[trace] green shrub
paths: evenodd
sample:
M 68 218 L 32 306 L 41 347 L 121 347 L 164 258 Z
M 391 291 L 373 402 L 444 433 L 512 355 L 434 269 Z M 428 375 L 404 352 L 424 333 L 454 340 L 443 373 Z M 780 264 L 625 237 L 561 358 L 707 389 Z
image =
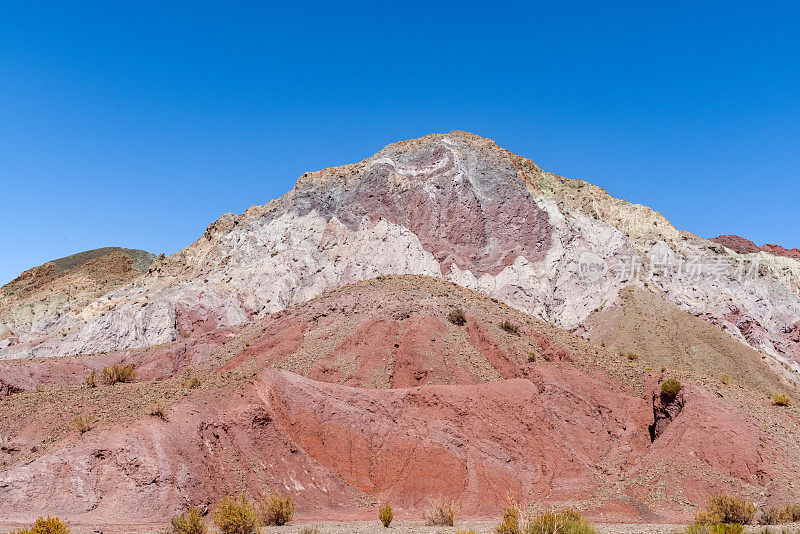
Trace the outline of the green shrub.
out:
M 515 324 L 514 324 L 507 320 L 506 320 L 501 324 L 501 328 L 506 332 L 510 334 L 519 335 L 519 327 Z
M 662 383 L 661 388 L 661 396 L 665 399 L 671 401 L 677 396 L 681 389 L 681 385 L 680 382 L 674 379 L 668 379 Z
M 272 525 L 281 526 L 286 524 L 292 520 L 296 508 L 293 498 L 289 495 L 266 490 L 260 504 L 261 512 L 261 518 L 265 525 Z
M 11 534 L 70 534 L 70 530 L 68 526 L 57 517 L 52 517 L 48 516 L 47 518 L 39 517 L 35 522 L 33 526 L 27 529 L 23 528 Z
M 207 534 L 208 529 L 206 524 L 202 519 L 200 510 L 191 506 L 186 512 L 172 518 L 170 525 L 170 534 Z
M 755 505 L 742 498 L 725 494 L 714 494 L 709 499 L 708 504 L 706 509 L 698 513 L 695 524 L 702 525 L 733 524 L 748 524 L 752 522 L 755 515 L 756 509 Z
M 104 368 L 101 376 L 102 382 L 108 385 L 113 385 L 117 383 L 122 383 L 133 382 L 136 378 L 137 374 L 133 365 L 127 365 L 115 364 L 111 366 Z
M 214 522 L 222 534 L 256 534 L 261 526 L 259 514 L 255 503 L 249 498 L 244 491 L 238 497 L 226 496 L 222 499 L 213 512 L 212 517 Z
M 772 405 L 783 406 L 787 406 L 791 404 L 791 400 L 789 396 L 783 393 L 777 393 L 772 395 L 771 400 Z
M 446 502 L 439 502 L 426 514 L 425 518 L 428 525 L 435 526 L 454 526 L 455 511 L 452 503 Z
M 390 505 L 384 503 L 379 509 L 379 518 L 384 527 L 388 528 L 391 523 L 393 519 L 393 511 Z
M 448 316 L 448 320 L 453 324 L 457 326 L 463 326 L 467 322 L 466 318 L 465 313 L 461 308 L 456 308 L 451 310 Z

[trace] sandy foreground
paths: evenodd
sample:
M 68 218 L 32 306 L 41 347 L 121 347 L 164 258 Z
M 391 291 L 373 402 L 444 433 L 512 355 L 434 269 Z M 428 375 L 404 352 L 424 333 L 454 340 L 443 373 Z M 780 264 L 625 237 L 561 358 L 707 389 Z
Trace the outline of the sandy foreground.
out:
M 396 521 L 387 530 L 377 521 L 326 522 L 300 523 L 279 527 L 263 527 L 260 534 L 302 534 L 304 530 L 317 526 L 321 534 L 344 534 L 349 533 L 366 534 L 454 534 L 458 530 L 473 530 L 478 534 L 492 534 L 497 521 L 473 521 L 462 521 L 454 527 L 438 527 L 428 526 L 420 521 Z M 685 525 L 671 524 L 595 524 L 598 534 L 671 534 L 681 529 Z M 122 526 L 82 526 L 71 526 L 72 534 L 164 534 L 164 528 L 151 525 L 138 527 Z M 745 528 L 746 533 L 765 533 L 765 528 L 769 528 L 769 532 L 776 534 L 800 534 L 800 524 L 794 524 L 765 527 L 761 526 L 750 526 Z M 0 534 L 5 534 L 18 529 L 16 525 L 0 524 Z

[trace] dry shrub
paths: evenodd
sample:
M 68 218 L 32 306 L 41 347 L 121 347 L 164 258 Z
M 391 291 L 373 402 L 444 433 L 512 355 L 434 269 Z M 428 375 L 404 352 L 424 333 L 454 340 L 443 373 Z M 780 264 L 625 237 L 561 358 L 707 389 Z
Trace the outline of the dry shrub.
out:
M 170 525 L 170 534 L 207 534 L 208 530 L 207 526 L 201 516 L 201 511 L 197 508 L 191 507 L 185 512 L 172 518 Z
M 679 381 L 675 379 L 668 379 L 662 383 L 661 388 L 661 396 L 665 399 L 670 401 L 675 399 L 681 389 L 681 385 Z
M 260 528 L 261 524 L 259 514 L 257 508 L 256 503 L 249 498 L 245 492 L 241 492 L 238 497 L 226 496 L 222 499 L 215 509 L 212 515 L 213 521 L 219 529 L 221 534 L 256 534 Z
M 712 524 L 714 525 L 698 524 L 690 525 L 679 531 L 676 531 L 676 534 L 742 534 L 745 528 L 740 524 L 735 524 L 723 523 L 721 524 Z
M 752 522 L 755 515 L 756 509 L 755 505 L 742 498 L 725 494 L 714 494 L 709 499 L 708 504 L 706 509 L 698 513 L 695 523 L 699 525 L 734 524 L 748 524 Z
M 292 520 L 296 508 L 292 496 L 268 490 L 266 490 L 260 500 L 261 518 L 265 525 L 272 525 L 281 526 L 286 524 Z
M 89 387 L 94 389 L 97 385 L 97 376 L 96 371 L 92 370 L 85 376 L 85 384 Z
M 592 525 L 584 520 L 580 513 L 572 510 L 565 510 L 560 512 L 548 511 L 542 512 L 528 519 L 523 534 L 595 534 L 596 531 Z
M 720 378 L 720 382 L 725 385 L 727 385 L 730 383 L 730 379 L 728 375 L 722 375 Z
M 791 522 L 800 522 L 800 504 L 794 504 L 792 505 L 787 505 L 786 508 L 788 514 Z
M 149 404 L 147 408 L 147 412 L 149 415 L 157 417 L 163 420 L 166 420 L 166 414 L 167 410 L 161 400 L 157 400 L 156 402 Z
M 23 528 L 11 534 L 70 534 L 70 530 L 66 524 L 57 517 L 52 517 L 48 516 L 47 518 L 39 517 L 35 522 L 33 526 L 29 528 Z
M 762 511 L 758 522 L 763 525 L 770 525 L 794 522 L 800 521 L 800 504 L 782 506 L 781 507 L 768 509 Z
M 379 518 L 384 527 L 388 528 L 391 523 L 393 519 L 393 511 L 390 505 L 384 503 L 379 509 Z
M 427 524 L 433 526 L 454 526 L 455 510 L 452 503 L 442 501 L 435 505 L 425 516 Z
M 515 324 L 507 320 L 506 320 L 501 323 L 501 328 L 506 332 L 510 334 L 519 335 L 519 327 Z
M 629 361 L 634 361 L 638 360 L 639 357 L 638 354 L 637 354 L 633 352 L 628 352 L 627 351 L 626 356 Z
M 456 308 L 451 310 L 448 316 L 448 320 L 453 324 L 457 326 L 463 326 L 467 322 L 466 318 L 465 313 L 461 308 Z
M 82 434 L 88 432 L 93 427 L 94 423 L 94 417 L 91 415 L 79 415 L 74 417 L 71 421 L 70 426 L 74 429 L 78 431 Z
M 476 534 L 476 531 L 473 529 L 456 529 L 455 534 Z
M 200 386 L 202 382 L 200 378 L 196 376 L 191 376 L 185 380 L 184 385 L 187 389 L 192 389 L 196 388 Z
M 136 378 L 137 374 L 133 365 L 127 365 L 115 364 L 111 366 L 104 368 L 101 376 L 102 382 L 108 385 L 113 385 L 117 383 L 124 383 L 133 382 Z
M 772 395 L 771 400 L 772 405 L 783 406 L 787 406 L 791 404 L 791 400 L 789 396 L 783 393 L 777 393 Z
M 503 510 L 500 524 L 495 527 L 494 534 L 521 534 L 520 523 L 520 512 L 516 507 L 513 506 L 507 507 Z
M 316 526 L 312 526 L 314 527 L 306 527 L 302 529 L 301 534 L 322 534 L 322 531 Z

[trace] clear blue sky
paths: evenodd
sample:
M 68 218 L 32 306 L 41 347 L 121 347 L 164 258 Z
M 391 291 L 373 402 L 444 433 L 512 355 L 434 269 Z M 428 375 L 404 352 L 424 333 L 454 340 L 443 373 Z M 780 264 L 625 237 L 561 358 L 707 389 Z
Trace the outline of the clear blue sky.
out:
M 504 4 L 489 2 L 344 2 L 318 3 L 138 2 L 4 3 L 0 20 L 0 182 L 2 193 L 1 284 L 37 263 L 83 250 L 115 245 L 171 254 L 193 241 L 221 214 L 264 203 L 288 190 L 302 172 L 364 159 L 392 141 L 460 128 L 484 136 L 558 174 L 590 180 L 614 195 L 661 210 L 678 227 L 706 237 L 733 232 L 757 241 L 800 247 L 800 9 L 793 2 L 563 2 Z

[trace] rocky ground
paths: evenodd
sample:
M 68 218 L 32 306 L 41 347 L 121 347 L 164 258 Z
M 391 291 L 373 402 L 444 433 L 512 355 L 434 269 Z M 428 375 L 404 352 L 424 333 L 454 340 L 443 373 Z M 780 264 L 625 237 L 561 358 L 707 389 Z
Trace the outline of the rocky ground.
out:
M 312 522 L 300 524 L 292 524 L 280 527 L 265 527 L 261 529 L 261 534 L 302 534 L 307 528 L 318 527 L 320 534 L 452 534 L 460 530 L 473 530 L 478 534 L 493 534 L 496 522 L 467 520 L 461 521 L 454 527 L 439 527 L 427 526 L 423 521 L 394 521 L 388 530 L 376 521 L 348 522 Z M 682 529 L 684 525 L 676 524 L 619 524 L 595 524 L 597 534 L 672 534 Z M 164 527 L 144 525 L 140 526 L 103 526 L 99 528 L 91 526 L 73 526 L 71 530 L 73 534 L 96 534 L 100 531 L 104 534 L 163 534 Z M 783 534 L 800 534 L 800 524 L 789 524 L 769 527 L 771 532 Z M 745 533 L 762 533 L 766 527 L 750 526 L 745 528 Z M 18 525 L 0 525 L 0 533 L 12 532 Z

